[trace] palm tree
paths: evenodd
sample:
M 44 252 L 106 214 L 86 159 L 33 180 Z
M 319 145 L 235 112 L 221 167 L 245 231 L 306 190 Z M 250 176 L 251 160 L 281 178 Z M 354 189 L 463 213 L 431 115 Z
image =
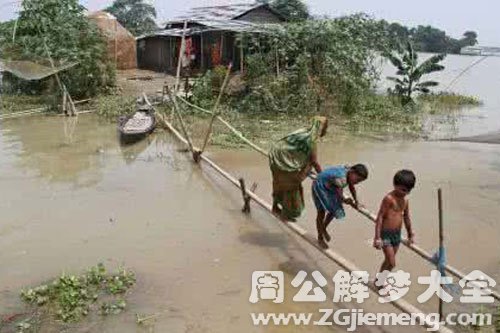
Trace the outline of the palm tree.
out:
M 407 50 L 395 52 L 393 51 L 385 55 L 398 70 L 396 74 L 400 77 L 387 77 L 387 79 L 395 82 L 395 88 L 389 91 L 401 97 L 403 104 L 406 104 L 412 101 L 412 97 L 415 92 L 418 92 L 426 94 L 430 92 L 430 88 L 433 87 L 438 86 L 439 83 L 435 81 L 427 81 L 421 82 L 423 76 L 435 72 L 444 70 L 444 66 L 439 63 L 447 56 L 443 54 L 434 55 L 419 65 L 418 62 L 418 54 L 414 49 L 412 44 L 408 41 L 406 49 Z
M 155 22 L 156 14 L 155 7 L 143 0 L 115 0 L 110 7 L 105 10 L 115 16 L 119 22 L 133 34 L 136 36 L 151 32 L 157 29 L 157 26 Z

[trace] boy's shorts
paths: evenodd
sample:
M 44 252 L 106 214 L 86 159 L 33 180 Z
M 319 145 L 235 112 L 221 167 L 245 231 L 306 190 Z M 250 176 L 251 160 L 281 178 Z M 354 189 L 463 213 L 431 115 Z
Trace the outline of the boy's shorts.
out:
M 400 244 L 402 239 L 401 234 L 401 229 L 383 229 L 381 232 L 381 236 L 383 247 L 398 247 Z

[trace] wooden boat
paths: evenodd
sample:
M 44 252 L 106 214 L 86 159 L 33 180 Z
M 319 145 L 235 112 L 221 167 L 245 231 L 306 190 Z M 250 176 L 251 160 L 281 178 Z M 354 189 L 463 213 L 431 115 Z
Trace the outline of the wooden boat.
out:
M 125 144 L 133 143 L 138 141 L 144 138 L 148 135 L 155 129 L 156 125 L 156 121 L 153 110 L 147 106 L 141 106 L 133 115 L 129 116 L 123 116 L 119 118 L 118 123 L 118 129 L 120 136 L 120 141 Z

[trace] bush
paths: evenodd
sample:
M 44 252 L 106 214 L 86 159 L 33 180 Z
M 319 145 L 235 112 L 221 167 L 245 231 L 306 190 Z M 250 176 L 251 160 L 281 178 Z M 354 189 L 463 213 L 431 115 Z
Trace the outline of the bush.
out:
M 83 6 L 79 5 L 78 0 L 24 0 L 22 4 L 22 9 L 19 17 L 15 41 L 12 40 L 12 24 L 0 30 L 4 34 L 0 38 L 1 57 L 5 59 L 34 61 L 49 66 L 47 48 L 55 63 L 65 63 L 78 62 L 77 66 L 61 73 L 61 78 L 66 85 L 70 94 L 75 98 L 89 97 L 104 91 L 109 87 L 114 85 L 115 79 L 114 66 L 107 58 L 105 42 L 96 26 L 85 17 Z M 41 93 L 47 86 L 47 80 L 34 84 L 35 89 L 26 84 L 18 84 L 19 89 L 26 93 Z M 57 85 L 50 88 L 58 89 Z
M 111 120 L 114 120 L 118 117 L 124 115 L 130 115 L 136 111 L 136 100 L 132 97 L 126 98 L 122 96 L 114 95 L 102 95 L 95 98 L 92 102 L 93 106 L 97 109 L 96 113 L 99 115 Z
M 383 34 L 374 21 L 362 14 L 331 20 L 313 20 L 289 24 L 266 35 L 241 35 L 239 41 L 246 50 L 244 81 L 247 85 L 243 95 L 229 100 L 233 107 L 241 112 L 303 113 L 316 112 L 325 113 L 339 111 L 353 115 L 359 108 L 359 97 L 369 92 L 378 77 L 376 68 L 373 63 L 375 56 L 372 50 L 383 41 Z M 199 81 L 193 92 L 193 100 L 200 105 L 208 105 L 207 100 L 213 99 L 215 90 L 220 84 L 215 85 L 215 80 L 207 78 L 213 74 L 207 73 L 205 77 Z M 276 63 L 280 64 L 280 76 L 276 75 Z

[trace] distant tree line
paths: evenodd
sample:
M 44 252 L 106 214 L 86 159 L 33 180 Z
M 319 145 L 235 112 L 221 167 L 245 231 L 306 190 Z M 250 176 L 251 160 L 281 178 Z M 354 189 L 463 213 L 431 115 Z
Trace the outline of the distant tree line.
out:
M 401 45 L 404 46 L 409 42 L 413 44 L 416 51 L 421 52 L 458 54 L 463 47 L 476 45 L 477 43 L 478 34 L 473 31 L 466 31 L 460 39 L 453 38 L 447 35 L 446 32 L 434 27 L 421 25 L 412 28 L 396 23 L 390 23 L 381 19 L 380 24 L 387 33 L 389 41 L 389 47 L 392 49 L 399 49 Z
M 446 32 L 435 27 L 420 25 L 416 27 L 408 27 L 395 22 L 392 23 L 385 20 L 379 20 L 379 28 L 385 31 L 388 38 L 388 48 L 394 50 L 405 49 L 410 41 L 417 52 L 443 53 L 456 54 L 460 54 L 460 49 L 466 46 L 472 46 L 477 44 L 478 34 L 474 31 L 465 31 L 462 37 L 458 39 L 448 36 Z M 289 21 L 293 22 L 310 19 L 312 18 L 307 6 L 302 0 L 258 0 L 263 3 L 267 3 Z

